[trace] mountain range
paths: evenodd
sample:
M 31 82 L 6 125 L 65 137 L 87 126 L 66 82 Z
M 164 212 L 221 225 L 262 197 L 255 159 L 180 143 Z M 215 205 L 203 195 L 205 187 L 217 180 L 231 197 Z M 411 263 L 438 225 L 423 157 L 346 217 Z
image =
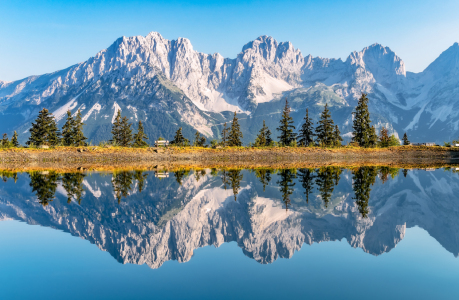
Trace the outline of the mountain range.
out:
M 264 120 L 274 133 L 279 121 L 285 98 L 289 100 L 297 129 L 301 124 L 307 107 L 316 122 L 326 102 L 330 108 L 335 123 L 339 125 L 343 138 L 350 140 L 352 130 L 352 112 L 361 94 L 366 92 L 370 100 L 369 106 L 373 123 L 378 129 L 384 126 L 398 137 L 406 132 L 412 142 L 438 142 L 449 141 L 459 136 L 459 43 L 454 43 L 421 73 L 406 72 L 404 61 L 389 48 L 377 43 L 349 55 L 346 60 L 305 56 L 289 42 L 278 42 L 271 37 L 261 36 L 243 46 L 241 52 L 233 59 L 223 57 L 219 54 L 206 54 L 195 51 L 188 39 L 167 40 L 155 31 L 146 36 L 122 37 L 86 61 L 56 72 L 9 82 L 0 81 L 0 131 L 10 134 L 17 129 L 21 141 L 27 140 L 30 124 L 44 106 L 48 108 L 62 126 L 66 111 L 70 109 L 74 115 L 79 108 L 86 124 L 84 132 L 93 143 L 110 139 L 110 128 L 118 109 L 134 123 L 141 119 L 151 140 L 161 136 L 171 140 L 178 127 L 183 127 L 184 135 L 191 139 L 197 130 L 211 139 L 219 139 L 223 123 L 231 121 L 234 111 L 238 111 L 245 143 L 253 141 Z

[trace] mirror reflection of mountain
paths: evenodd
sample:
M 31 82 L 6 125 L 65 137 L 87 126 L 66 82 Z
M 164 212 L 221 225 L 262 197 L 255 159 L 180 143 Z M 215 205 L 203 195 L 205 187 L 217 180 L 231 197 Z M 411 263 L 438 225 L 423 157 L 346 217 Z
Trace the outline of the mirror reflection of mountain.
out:
M 377 255 L 390 251 L 404 238 L 406 228 L 417 226 L 425 229 L 447 250 L 457 256 L 459 252 L 459 176 L 447 169 L 440 169 L 430 172 L 423 170 L 403 170 L 387 167 L 364 167 L 349 169 L 334 167 L 323 167 L 318 169 L 194 170 L 180 170 L 173 172 L 120 171 L 112 173 L 73 173 L 59 174 L 53 171 L 21 173 L 0 171 L 3 180 L 0 192 L 0 219 L 13 219 L 62 230 L 90 241 L 123 263 L 146 264 L 156 269 L 169 260 L 188 261 L 196 248 L 211 245 L 217 246 L 234 240 L 247 256 L 261 263 L 271 263 L 279 257 L 289 258 L 305 244 L 345 239 L 353 247 L 361 247 L 365 252 Z

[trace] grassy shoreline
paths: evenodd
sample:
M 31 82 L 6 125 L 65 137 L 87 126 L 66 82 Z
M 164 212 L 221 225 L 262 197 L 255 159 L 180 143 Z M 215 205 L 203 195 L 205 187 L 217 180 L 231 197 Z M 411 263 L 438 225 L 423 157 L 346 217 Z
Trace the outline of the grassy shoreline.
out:
M 218 167 L 241 168 L 279 168 L 302 167 L 339 166 L 389 165 L 405 167 L 416 166 L 426 167 L 450 165 L 459 162 L 459 149 L 435 146 L 431 147 L 423 146 L 400 146 L 387 148 L 363 148 L 351 147 L 329 148 L 310 147 L 306 148 L 283 147 L 263 148 L 232 147 L 218 149 L 193 147 L 181 148 L 177 147 L 161 148 L 129 148 L 113 147 L 109 148 L 97 147 L 58 147 L 51 149 L 17 148 L 0 149 L 0 169 L 42 169 L 51 168 L 58 169 L 109 170 L 120 168 L 136 168 L 152 170 L 162 166 L 168 166 L 168 168 L 207 168 Z

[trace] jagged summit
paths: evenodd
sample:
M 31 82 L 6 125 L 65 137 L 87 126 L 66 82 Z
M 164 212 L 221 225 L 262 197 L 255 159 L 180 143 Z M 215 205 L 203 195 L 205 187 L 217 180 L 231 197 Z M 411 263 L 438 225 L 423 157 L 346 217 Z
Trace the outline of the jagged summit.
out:
M 424 72 L 406 77 L 405 63 L 390 48 L 377 43 L 351 53 L 346 60 L 305 56 L 289 42 L 278 42 L 272 36 L 263 35 L 246 44 L 235 58 L 225 58 L 218 53 L 208 54 L 195 51 L 190 40 L 183 38 L 168 40 L 157 32 L 151 32 L 145 36 L 120 37 L 111 45 L 86 61 L 53 73 L 30 77 L 12 82 L 0 81 L 0 114 L 12 122 L 5 122 L 0 129 L 5 131 L 18 130 L 28 134 L 26 126 L 37 111 L 37 107 L 46 105 L 50 110 L 60 112 L 68 108 L 74 110 L 81 109 L 88 121 L 93 119 L 93 126 L 98 126 L 106 120 L 110 120 L 117 109 L 132 113 L 133 121 L 141 120 L 151 122 L 152 129 L 156 126 L 150 115 L 154 110 L 164 117 L 177 112 L 182 120 L 173 117 L 163 122 L 163 129 L 170 127 L 171 131 L 180 121 L 208 136 L 217 138 L 220 131 L 219 126 L 227 122 L 225 112 L 238 112 L 254 116 L 253 123 L 269 116 L 274 125 L 278 109 L 276 104 L 281 98 L 291 97 L 301 108 L 336 104 L 337 114 L 342 120 L 336 123 L 341 126 L 343 134 L 350 134 L 351 109 L 363 92 L 369 94 L 376 128 L 384 126 L 396 135 L 407 128 L 415 138 L 423 139 L 431 125 L 441 126 L 442 137 L 435 135 L 431 137 L 436 141 L 441 138 L 449 139 L 459 135 L 459 115 L 454 113 L 459 106 L 456 89 L 459 85 L 459 77 L 453 74 L 459 73 L 459 44 L 455 43 L 435 60 Z M 253 138 L 248 129 L 244 134 L 248 141 Z M 175 109 L 170 110 L 175 102 L 182 102 Z M 164 86 L 173 94 L 164 93 Z M 218 112 L 219 118 L 210 115 Z M 256 123 L 247 126 L 260 126 Z M 144 112 L 139 113 L 140 106 Z

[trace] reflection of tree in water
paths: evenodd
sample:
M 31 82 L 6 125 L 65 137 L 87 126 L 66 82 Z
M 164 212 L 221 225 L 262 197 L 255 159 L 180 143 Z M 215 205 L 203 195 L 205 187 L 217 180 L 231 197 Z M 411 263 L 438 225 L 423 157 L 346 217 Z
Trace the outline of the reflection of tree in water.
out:
M 138 184 L 139 192 L 142 192 L 145 184 L 145 179 L 146 179 L 148 175 L 141 171 L 140 170 L 136 170 L 133 175 L 135 180 L 137 180 Z
M 306 200 L 308 204 L 309 201 L 309 196 L 313 189 L 313 182 L 316 177 L 316 176 L 312 174 L 314 173 L 314 169 L 299 169 L 298 172 L 299 180 L 302 184 L 302 186 L 305 190 L 304 194 L 306 195 Z
M 196 181 L 197 182 L 199 182 L 200 178 L 206 175 L 206 170 L 204 169 L 202 170 L 195 170 L 194 173 Z
M 176 181 L 180 184 L 178 185 L 182 185 L 182 181 L 184 177 L 188 176 L 188 175 L 190 171 L 188 170 L 179 170 L 175 172 L 174 171 L 174 175 L 176 179 Z
M 340 175 L 342 171 L 339 167 L 323 167 L 317 170 L 316 184 L 320 193 L 322 199 L 326 207 L 328 207 L 328 204 L 335 186 L 339 183 Z
M 288 208 L 291 202 L 290 197 L 294 190 L 293 188 L 296 184 L 292 180 L 296 178 L 296 170 L 294 169 L 283 169 L 278 172 L 279 177 L 280 175 L 280 180 L 276 182 L 280 185 L 280 190 L 282 194 L 282 199 L 285 204 L 286 210 L 288 210 Z
M 406 178 L 406 177 L 408 173 L 408 169 L 403 169 L 403 171 L 402 171 L 405 178 Z
M 128 196 L 131 189 L 131 186 L 133 182 L 133 175 L 131 172 L 125 171 L 121 171 L 119 172 L 114 172 L 112 176 L 112 183 L 115 194 L 119 204 L 120 202 L 122 197 L 126 197 Z
M 70 203 L 72 199 L 72 198 L 78 202 L 78 204 L 81 204 L 82 195 L 84 190 L 83 185 L 83 180 L 85 176 L 83 173 L 65 173 L 62 177 L 62 185 L 64 189 L 65 189 L 67 193 L 68 201 L 66 202 Z
M 6 182 L 7 182 L 8 179 L 12 178 L 16 184 L 18 178 L 17 173 L 17 172 L 4 171 L 0 171 L 0 176 L 1 176 L 3 181 Z
M 29 172 L 30 180 L 31 180 L 29 185 L 32 187 L 32 192 L 35 192 L 40 204 L 47 206 L 49 202 L 53 201 L 57 187 L 59 178 L 58 174 L 54 172 Z
M 383 184 L 388 181 L 389 175 L 390 175 L 393 180 L 399 173 L 399 168 L 393 168 L 385 166 L 383 166 L 379 168 L 379 170 L 380 178 Z
M 256 169 L 255 172 L 256 177 L 259 179 L 263 186 L 263 192 L 265 192 L 265 188 L 269 183 L 271 180 L 271 176 L 272 170 L 268 169 Z
M 227 172 L 228 178 L 228 180 L 233 191 L 235 202 L 237 199 L 237 195 L 240 188 L 240 182 L 242 181 L 243 177 L 242 171 L 240 170 L 234 169 Z M 226 185 L 225 188 L 226 190 Z
M 225 190 L 227 190 L 227 187 L 229 183 L 228 172 L 229 171 L 223 170 L 222 169 L 221 175 L 222 183 Z
M 376 167 L 361 167 L 352 171 L 353 177 L 353 188 L 355 195 L 354 199 L 356 200 L 356 203 L 363 218 L 366 218 L 369 212 L 368 209 L 371 187 L 375 182 L 376 177 L 378 173 Z
M 132 190 L 131 187 L 135 179 L 138 182 L 139 192 L 142 192 L 147 174 L 145 174 L 141 171 L 135 171 L 131 172 L 127 171 L 122 171 L 118 172 L 114 172 L 112 176 L 112 183 L 115 194 L 119 204 L 122 197 L 126 198 Z

